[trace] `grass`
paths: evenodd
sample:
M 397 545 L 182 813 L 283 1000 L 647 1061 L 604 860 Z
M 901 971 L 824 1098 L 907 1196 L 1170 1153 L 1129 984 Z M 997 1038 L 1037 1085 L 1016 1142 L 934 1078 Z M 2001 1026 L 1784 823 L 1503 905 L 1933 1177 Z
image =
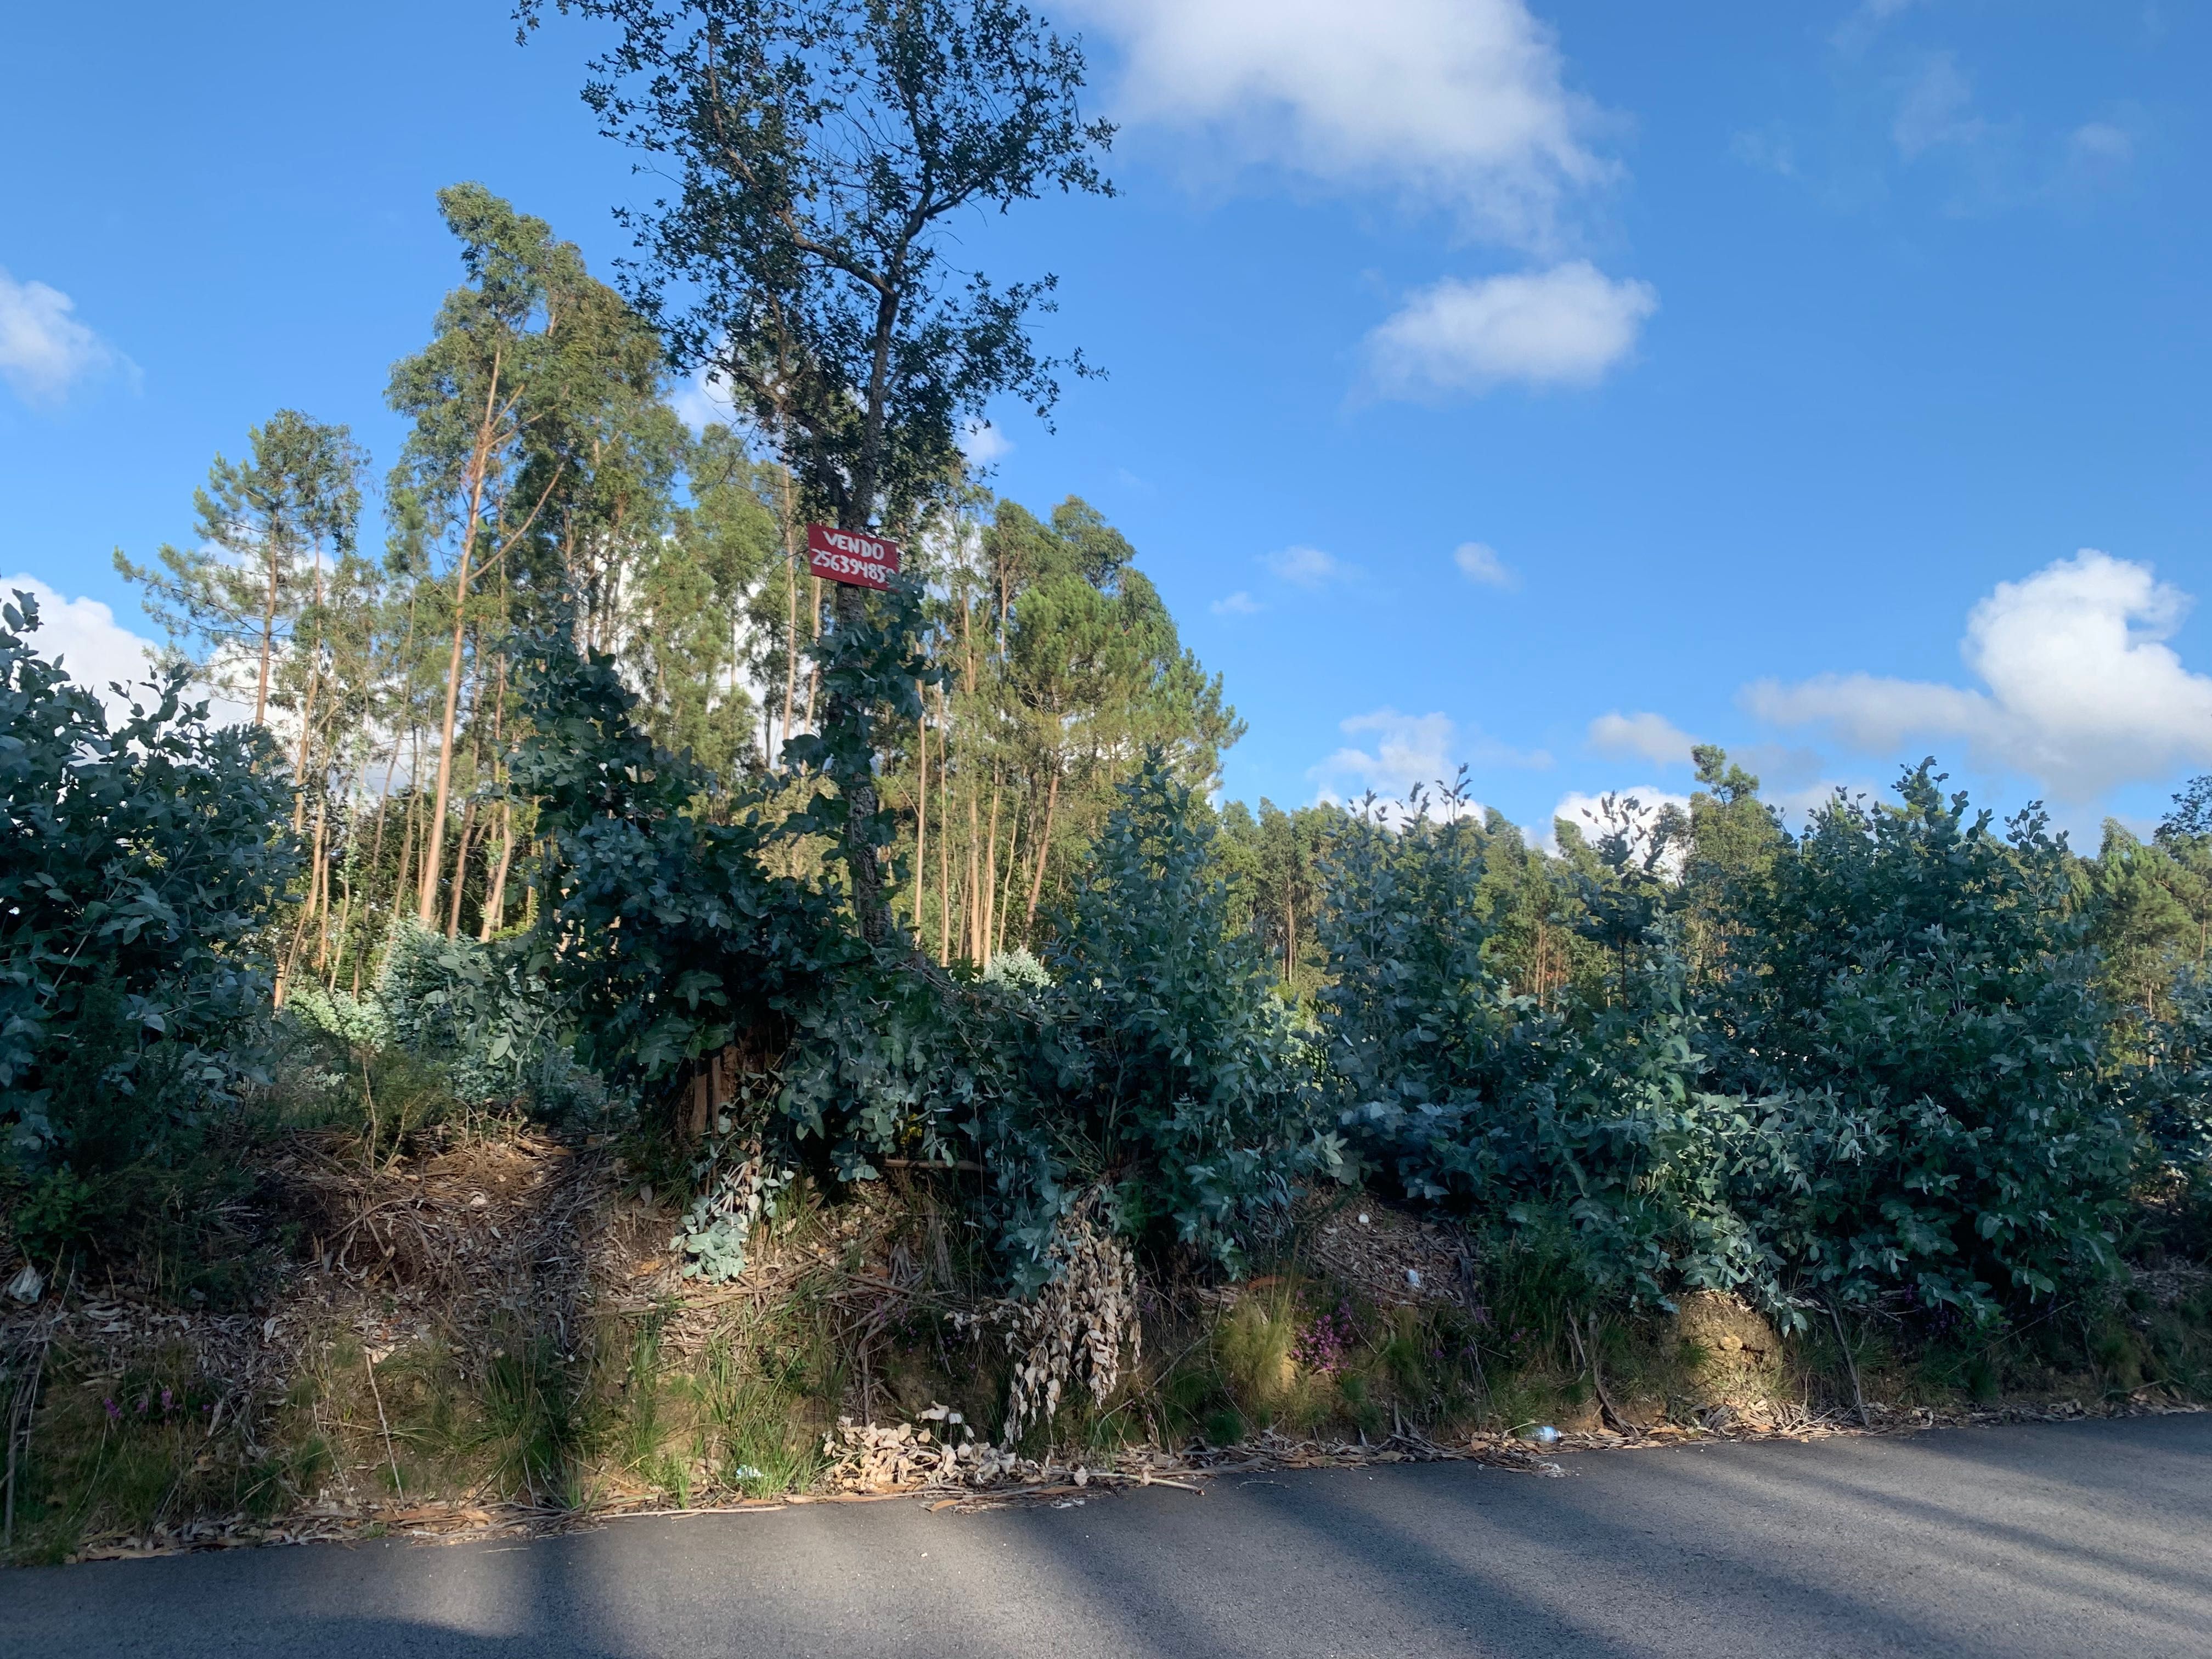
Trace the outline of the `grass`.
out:
M 142 1535 L 205 1515 L 242 1513 L 264 1520 L 299 1504 L 328 1460 L 328 1446 L 313 1436 L 268 1452 L 257 1448 L 241 1424 L 217 1418 L 224 1401 L 199 1378 L 190 1353 L 172 1349 L 118 1372 L 101 1369 L 94 1355 L 58 1342 L 46 1356 L 31 1432 L 18 1468 L 14 1538 L 7 1556 L 21 1565 L 68 1559 L 88 1538 L 115 1534 Z M 21 1376 L 0 1394 L 0 1420 L 12 1420 Z
M 441 1499 L 567 1508 L 635 1502 L 676 1508 L 804 1492 L 823 1476 L 823 1437 L 842 1414 L 904 1421 L 940 1401 L 990 1435 L 1004 1408 L 1007 1362 L 995 1340 L 956 1328 L 945 1316 L 989 1292 L 989 1263 L 939 1176 L 916 1176 L 854 1206 L 802 1181 L 790 1190 L 772 1225 L 784 1243 L 816 1247 L 817 1263 L 769 1303 L 728 1302 L 711 1323 L 674 1301 L 561 1322 L 515 1308 L 489 1337 L 444 1328 L 374 1355 L 340 1318 L 309 1339 L 280 1399 L 225 1403 L 181 1345 L 125 1364 L 59 1343 L 49 1356 L 19 1486 L 13 1560 L 63 1560 L 94 1541 L 219 1516 L 279 1516 L 325 1495 L 362 1510 Z M 1376 1443 L 1406 1427 L 1445 1442 L 1474 1431 L 1597 1426 L 1597 1381 L 1632 1419 L 1692 1421 L 1715 1402 L 1850 1407 L 1852 1366 L 1869 1400 L 1904 1406 L 1967 1404 L 2031 1396 L 2120 1399 L 2148 1387 L 2203 1396 L 2212 1385 L 2212 1289 L 2183 1268 L 2094 1309 L 2063 1308 L 2013 1330 L 1975 1332 L 1844 1311 L 1759 1353 L 1724 1352 L 1708 1327 L 1603 1311 L 1554 1239 L 1493 1242 L 1471 1292 L 1455 1304 L 1385 1306 L 1304 1267 L 1294 1245 L 1226 1304 L 1165 1291 L 1147 1304 L 1144 1360 L 1102 1408 L 1079 1391 L 1022 1449 L 1099 1467 L 1126 1445 L 1228 1447 L 1260 1432 Z M 5 1420 L 19 1377 L 0 1377 L 0 1420 Z

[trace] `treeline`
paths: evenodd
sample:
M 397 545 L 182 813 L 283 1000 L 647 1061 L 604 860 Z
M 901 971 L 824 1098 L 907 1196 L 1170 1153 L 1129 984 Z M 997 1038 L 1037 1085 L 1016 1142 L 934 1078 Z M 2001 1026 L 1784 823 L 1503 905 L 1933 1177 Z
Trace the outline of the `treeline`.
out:
M 1794 833 L 1719 750 L 1704 750 L 1686 812 L 1612 801 L 1591 835 L 1561 823 L 1553 854 L 1450 784 L 1399 803 L 1252 813 L 1205 795 L 1228 719 L 1109 531 L 1073 507 L 1048 527 L 1006 507 L 973 540 L 991 572 L 1017 533 L 1036 574 L 974 604 L 908 580 L 877 602 L 860 648 L 833 662 L 848 696 L 916 734 L 862 826 L 802 733 L 782 765 L 714 769 L 653 736 L 665 715 L 619 656 L 583 647 L 569 617 L 508 643 L 487 817 L 528 827 L 510 866 L 522 922 L 477 941 L 407 913 L 408 889 L 387 884 L 384 951 L 358 991 L 306 973 L 330 797 L 286 785 L 285 745 L 251 725 L 216 730 L 186 702 L 181 667 L 123 728 L 38 654 L 27 609 L 3 635 L 12 745 L 8 1075 L 16 1237 L 33 1250 L 128 1254 L 149 1216 L 237 1176 L 226 1149 L 302 1066 L 356 1073 L 372 1114 L 396 1063 L 433 1075 L 453 1107 L 629 1125 L 697 1195 L 683 1246 L 700 1273 L 737 1272 L 760 1198 L 803 1172 L 835 1191 L 898 1163 L 982 1170 L 972 1202 L 1013 1284 L 1049 1278 L 1060 1218 L 1091 1205 L 1147 1250 L 1238 1268 L 1308 1182 L 1358 1180 L 1553 1252 L 1593 1308 L 1731 1289 L 1790 1324 L 1831 1306 L 2004 1322 L 2112 1285 L 2146 1227 L 2195 1249 L 2212 1163 L 2212 998 L 2203 974 L 2202 876 L 2212 856 L 2200 780 L 2147 844 L 2112 829 L 2096 859 L 2077 858 L 2033 809 L 1999 826 L 1922 764 L 1887 804 L 1838 797 Z M 1018 721 L 1028 610 L 1156 622 L 1097 634 L 1142 646 L 1041 744 Z M 888 856 L 896 925 L 878 940 L 862 933 L 836 848 L 856 832 Z M 420 792 L 380 805 L 389 845 L 424 846 Z M 998 741 L 924 748 L 969 720 Z M 289 964 L 295 1010 L 273 1009 Z
M 241 459 L 216 459 L 198 501 L 194 538 L 143 563 L 117 556 L 169 639 L 169 658 L 272 733 L 297 783 L 290 823 L 308 859 L 304 889 L 278 953 L 278 996 L 303 975 L 358 995 L 374 983 L 399 920 L 479 941 L 528 921 L 530 900 L 517 871 L 534 855 L 533 807 L 507 787 L 507 758 L 522 736 L 517 643 L 552 628 L 617 662 L 654 739 L 691 756 L 719 797 L 751 780 L 787 776 L 787 744 L 821 730 L 827 585 L 807 573 L 801 495 L 789 473 L 721 424 L 694 435 L 675 413 L 657 335 L 544 226 L 475 185 L 441 194 L 468 280 L 447 298 L 425 350 L 396 365 L 386 396 L 413 427 L 383 489 L 383 547 L 364 542 L 368 458 L 346 429 L 285 410 L 249 433 Z M 941 671 L 911 726 L 882 732 L 875 767 L 898 817 L 902 879 L 892 902 L 940 960 L 976 963 L 1036 942 L 1037 918 L 1101 827 L 1115 787 L 1155 747 L 1191 782 L 1210 782 L 1242 726 L 1178 633 L 1126 538 L 1073 497 L 1042 519 L 973 484 L 955 467 L 890 526 L 929 594 L 916 646 Z
M 169 755 L 168 773 L 101 789 L 268 803 L 265 819 L 223 818 L 237 883 L 172 905 L 174 972 L 10 929 L 29 993 L 12 1054 L 25 1236 L 51 1247 L 110 1235 L 208 1151 L 190 1068 L 234 1111 L 270 1087 L 291 1030 L 343 1041 L 342 1070 L 404 1056 L 456 1104 L 633 1122 L 697 1191 L 685 1249 L 711 1275 L 742 1264 L 748 1194 L 808 1170 L 832 1185 L 870 1178 L 885 1159 L 988 1170 L 979 1208 L 1015 1284 L 1050 1274 L 1058 1218 L 1098 1193 L 1130 1237 L 1236 1268 L 1306 1181 L 1355 1178 L 1553 1243 L 1592 1298 L 1651 1302 L 1698 1286 L 1741 1291 L 1788 1322 L 1812 1305 L 1895 1298 L 1996 1320 L 2108 1281 L 2141 1200 L 2201 1190 L 2205 1148 L 2203 963 L 2212 930 L 2212 786 L 2195 785 L 2148 842 L 2112 824 L 2095 858 L 2077 857 L 2030 811 L 2002 830 L 1919 767 L 1891 805 L 1838 799 L 1793 834 L 1723 750 L 1701 748 L 1687 810 L 1615 799 L 1543 841 L 1474 802 L 1464 775 L 1391 804 L 1215 805 L 1222 755 L 1243 729 L 1115 528 L 1073 497 L 1042 516 L 990 495 L 957 462 L 910 483 L 885 526 L 908 550 L 902 582 L 839 615 L 805 562 L 805 481 L 728 425 L 694 434 L 676 415 L 655 329 L 541 223 L 466 185 L 441 196 L 465 275 L 387 392 L 413 426 L 382 490 L 381 548 L 368 546 L 368 460 L 345 429 L 282 410 L 210 471 L 193 543 L 123 567 L 169 632 L 167 679 L 125 735 L 16 638 L 17 718 L 42 754 L 20 821 L 65 820 L 76 781 Z M 112 859 L 47 884 L 99 917 L 133 881 Z M 248 718 L 228 732 L 191 714 L 191 686 L 221 690 Z M 287 1019 L 246 1042 L 258 962 Z M 115 1080 L 137 1078 L 135 1117 L 110 1132 Z M 167 869 L 150 827 L 132 869 Z
M 629 216 L 638 256 L 617 293 L 547 228 L 474 185 L 443 193 L 464 275 L 386 392 L 410 429 L 382 490 L 382 548 L 363 545 L 368 462 L 344 429 L 282 412 L 211 471 L 193 542 L 134 565 L 178 660 L 123 726 L 39 655 L 27 613 L 3 637 L 11 830 L 0 879 L 0 1121 L 9 1132 L 10 1228 L 33 1255 L 217 1260 L 254 1133 L 320 1112 L 357 1116 L 373 1156 L 447 1111 L 527 1111 L 623 1129 L 637 1160 L 693 1197 L 679 1249 L 698 1274 L 737 1272 L 753 1221 L 801 1175 L 833 1196 L 898 1165 L 950 1172 L 1003 1280 L 1031 1288 L 1060 1271 L 1071 1217 L 1102 1216 L 1154 1260 L 1237 1273 L 1312 1182 L 1366 1180 L 1550 1256 L 1577 1308 L 1729 1288 L 1794 1324 L 1846 1305 L 1989 1324 L 2114 1293 L 2124 1250 L 2201 1228 L 2207 1151 L 2207 790 L 2192 790 L 2157 836 L 2078 860 L 2033 810 L 2000 825 L 1916 767 L 1890 803 L 1838 799 L 1793 832 L 1719 750 L 1705 750 L 1686 812 L 1616 800 L 1546 850 L 1450 781 L 1389 808 L 1215 808 L 1220 755 L 1242 728 L 1117 532 L 1079 500 L 1036 515 L 977 487 L 958 439 L 1000 398 L 1049 410 L 1063 371 L 1030 332 L 1050 278 L 998 285 L 945 259 L 957 216 L 1060 191 L 1103 194 L 1109 126 L 1082 118 L 1080 51 L 999 0 L 906 7 L 579 0 L 562 9 L 619 32 L 586 89 L 605 131 L 652 155 L 669 194 Z M 909 556 L 887 592 L 813 583 L 801 556 L 807 522 L 893 537 Z M 738 417 L 695 436 L 673 412 L 669 376 L 708 368 Z M 190 706 L 194 679 L 222 685 L 251 715 L 228 726 Z

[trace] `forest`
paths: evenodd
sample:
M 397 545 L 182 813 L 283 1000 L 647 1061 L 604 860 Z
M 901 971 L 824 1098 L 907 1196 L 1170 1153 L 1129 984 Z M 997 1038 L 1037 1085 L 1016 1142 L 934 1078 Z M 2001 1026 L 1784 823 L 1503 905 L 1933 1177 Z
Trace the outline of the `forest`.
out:
M 1535 1421 L 1618 1437 L 2064 1399 L 2118 1410 L 2212 1390 L 2212 777 L 2189 785 L 2148 840 L 2110 822 L 2094 855 L 2071 847 L 2033 802 L 2002 818 L 1916 760 L 1881 800 L 1840 793 L 1793 827 L 1723 750 L 1703 747 L 1687 811 L 1608 798 L 1598 822 L 1521 827 L 1476 805 L 1465 774 L 1395 800 L 1281 807 L 1222 799 L 1222 760 L 1246 728 L 1117 529 L 1086 502 L 1005 500 L 961 447 L 994 398 L 1049 411 L 1066 374 L 1032 337 L 1050 278 L 994 284 L 948 263 L 958 216 L 1060 191 L 1106 196 L 1110 129 L 1081 113 L 1081 54 L 1012 3 L 568 5 L 609 36 L 585 94 L 608 136 L 655 158 L 672 194 L 629 220 L 638 258 L 605 281 L 552 227 L 475 182 L 439 194 L 456 281 L 382 391 L 407 435 L 381 471 L 344 426 L 278 409 L 213 461 L 171 544 L 115 556 L 167 641 L 147 684 L 85 686 L 43 646 L 35 602 L 13 595 L 0 634 L 8 833 L 0 864 L 0 1402 L 11 1559 L 225 1538 L 601 1510 L 1161 1467 L 1242 1444 L 1504 1445 Z M 812 574 L 810 524 L 885 535 L 904 556 L 881 592 Z M 678 393 L 705 369 L 730 413 L 695 429 Z

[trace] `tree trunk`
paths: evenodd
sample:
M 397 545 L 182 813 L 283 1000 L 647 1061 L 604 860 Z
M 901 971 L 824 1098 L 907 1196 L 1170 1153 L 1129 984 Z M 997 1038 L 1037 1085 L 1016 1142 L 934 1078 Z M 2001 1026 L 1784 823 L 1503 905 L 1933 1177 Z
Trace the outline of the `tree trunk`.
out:
M 407 890 L 414 864 L 418 837 L 418 821 L 420 801 L 420 788 L 412 788 L 405 817 L 404 830 L 392 892 L 392 919 L 395 929 L 401 913 L 402 896 Z
M 928 783 L 927 758 L 928 728 L 926 712 L 917 719 L 917 768 L 915 886 L 913 911 L 914 935 L 918 941 L 923 939 L 927 866 L 927 831 Z
M 263 620 L 254 723 L 257 726 L 266 726 L 265 713 L 271 673 L 274 622 L 277 605 L 283 543 L 272 532 L 267 538 L 266 546 L 269 560 L 269 575 Z
M 453 886 L 445 931 L 447 939 L 457 939 L 465 885 L 466 866 L 477 813 L 477 802 L 473 795 L 465 804 L 459 836 L 455 853 Z
M 503 922 L 504 891 L 510 869 L 514 848 L 511 802 L 501 801 L 501 848 L 497 865 L 494 872 L 483 911 L 479 936 L 480 941 L 488 942 Z
M 417 909 L 418 921 L 426 927 L 434 925 L 437 878 L 441 868 L 446 812 L 449 797 L 454 733 L 460 688 L 467 617 L 466 602 L 475 540 L 481 520 L 483 499 L 491 459 L 499 382 L 499 360 L 495 354 L 486 406 L 471 454 L 469 502 L 455 571 L 455 617 L 448 665 L 434 805 Z
M 782 719 L 781 739 L 787 744 L 791 738 L 797 684 L 797 642 L 799 568 L 790 476 L 787 466 L 782 470 L 781 503 L 781 526 L 787 556 L 787 672 Z
M 951 958 L 951 936 L 952 913 L 949 827 L 951 819 L 946 739 L 949 731 L 949 707 L 940 688 L 940 731 L 939 782 L 939 849 L 940 908 L 939 962 L 948 967 Z
M 980 933 L 981 948 L 978 965 L 986 969 L 989 966 L 994 931 L 997 878 L 996 854 L 1000 797 L 1000 783 L 994 775 L 991 801 L 982 884 L 979 896 L 981 912 Z
M 314 879 L 317 947 L 314 969 L 319 976 L 323 975 L 328 962 L 330 942 L 330 896 L 331 861 L 331 851 L 325 842 L 325 816 L 327 809 L 327 797 L 319 802 L 317 831 L 319 871 Z
M 334 988 L 337 972 L 344 961 L 353 897 L 349 874 L 341 878 L 343 896 L 336 933 L 337 946 L 330 960 L 320 966 L 326 988 Z
M 994 957 L 1005 952 L 1005 936 L 1018 887 L 1019 861 L 1017 854 L 1024 818 L 1018 808 L 1016 817 L 1010 828 L 1006 867 L 994 889 L 994 922 L 993 952 Z
M 1034 872 L 1028 896 L 1025 919 L 1025 935 L 1033 935 L 1035 919 L 1041 896 L 1051 842 L 1060 775 L 1060 762 L 1056 755 L 1052 757 L 1052 769 Z
M 321 651 L 319 641 L 315 647 L 301 712 L 301 726 L 294 780 L 295 805 L 293 831 L 295 836 L 302 832 L 306 784 L 315 701 L 319 689 Z M 319 612 L 325 599 L 320 543 L 316 547 L 314 584 L 314 602 Z
M 963 917 L 968 959 L 981 967 L 978 895 L 981 884 L 981 836 L 979 804 L 975 789 L 967 789 L 968 833 L 966 884 Z
M 310 884 L 289 945 L 279 967 L 272 994 L 273 1006 L 283 1007 L 300 952 L 303 947 L 307 926 L 314 913 L 318 887 L 321 873 L 324 845 L 325 814 L 323 803 L 319 800 L 314 840 L 311 857 Z
M 878 945 L 890 934 L 893 923 L 884 896 L 879 854 L 872 833 L 880 805 L 879 792 L 872 765 L 865 758 L 859 770 L 837 780 L 847 806 L 843 840 L 855 919 L 864 940 Z M 858 728 L 856 734 L 868 738 L 866 747 L 872 758 L 874 742 L 868 731 L 871 710 L 854 706 L 842 695 L 831 697 L 824 709 L 823 727 L 833 732 L 846 726 Z M 833 605 L 836 627 L 841 630 L 859 629 L 865 623 L 865 590 L 848 583 L 837 583 Z

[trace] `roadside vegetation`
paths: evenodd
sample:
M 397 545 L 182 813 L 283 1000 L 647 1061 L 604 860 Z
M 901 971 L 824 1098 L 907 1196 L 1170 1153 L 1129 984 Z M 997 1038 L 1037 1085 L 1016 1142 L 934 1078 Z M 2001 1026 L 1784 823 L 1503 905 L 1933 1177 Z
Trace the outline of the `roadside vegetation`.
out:
M 383 490 L 384 552 L 362 550 L 364 459 L 346 431 L 283 410 L 212 467 L 191 544 L 125 568 L 171 631 L 173 658 L 124 714 L 41 651 L 35 608 L 18 595 L 0 630 L 0 1400 L 9 1559 L 58 1560 L 94 1548 L 738 1502 L 878 1484 L 1144 1468 L 1249 1444 L 1423 1448 L 1550 1426 L 1619 1436 L 1910 1420 L 1913 1411 L 2063 1401 L 2086 1411 L 2194 1402 L 2212 1393 L 2212 779 L 2189 788 L 2149 842 L 2114 825 L 2085 857 L 2031 806 L 2002 821 L 1916 764 L 1885 800 L 1839 796 L 1793 828 L 1724 752 L 1704 748 L 1686 812 L 1609 799 L 1601 822 L 1528 834 L 1445 780 L 1407 800 L 1281 810 L 1210 799 L 1240 723 L 1114 526 L 1074 498 L 1042 514 L 991 495 L 957 441 L 994 395 L 1050 405 L 1056 372 L 1027 332 L 1049 280 L 982 287 L 935 263 L 948 214 L 1101 187 L 1109 129 L 1079 119 L 1080 55 L 1009 4 L 637 7 L 574 6 L 618 40 L 590 95 L 609 131 L 671 160 L 677 193 L 644 222 L 631 286 L 603 286 L 551 230 L 477 185 L 441 194 L 464 276 L 389 389 L 412 433 Z M 803 557 L 808 521 L 891 534 L 906 556 L 887 592 L 814 580 Z M 741 417 L 694 434 L 674 414 L 672 374 L 714 368 Z M 745 165 L 697 136 L 742 116 Z

